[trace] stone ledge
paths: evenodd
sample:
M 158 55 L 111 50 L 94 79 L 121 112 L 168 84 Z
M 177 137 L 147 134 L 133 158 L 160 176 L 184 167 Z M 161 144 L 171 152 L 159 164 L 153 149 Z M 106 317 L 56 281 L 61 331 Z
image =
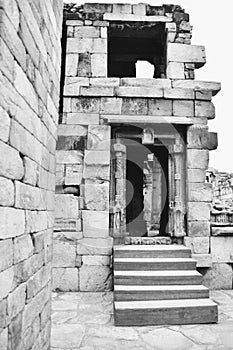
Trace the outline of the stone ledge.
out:
M 220 226 L 211 226 L 211 235 L 214 236 L 232 236 L 233 238 L 233 226 L 224 226 L 218 225 Z
M 132 21 L 137 22 L 164 22 L 164 23 L 168 22 L 172 22 L 172 18 L 167 16 L 145 16 L 132 14 L 116 13 L 106 13 L 103 15 L 103 19 L 107 21 L 119 21 L 128 22 Z
M 105 114 L 107 115 L 101 115 L 102 119 L 103 119 L 108 123 L 114 123 L 135 124 L 147 123 L 158 124 L 182 124 L 186 125 L 197 124 L 203 123 L 202 122 L 201 118 L 177 117 L 179 116 L 159 116 L 139 115 L 137 116 L 120 114 L 118 115 L 110 115 Z

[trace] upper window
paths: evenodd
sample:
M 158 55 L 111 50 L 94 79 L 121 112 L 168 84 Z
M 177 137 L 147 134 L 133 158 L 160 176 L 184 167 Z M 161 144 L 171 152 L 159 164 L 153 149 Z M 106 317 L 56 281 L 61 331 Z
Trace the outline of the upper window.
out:
M 146 61 L 152 64 L 154 67 L 153 78 L 165 78 L 166 52 L 165 27 L 164 23 L 146 23 L 132 22 L 128 23 L 116 22 L 110 22 L 110 26 L 108 30 L 108 77 L 136 77 L 136 63 L 140 61 Z

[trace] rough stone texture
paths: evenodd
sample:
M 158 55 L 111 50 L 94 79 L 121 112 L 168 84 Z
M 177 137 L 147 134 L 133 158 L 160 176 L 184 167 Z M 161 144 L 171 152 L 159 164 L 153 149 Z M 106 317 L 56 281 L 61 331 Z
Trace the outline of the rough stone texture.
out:
M 111 255 L 112 253 L 113 240 L 109 237 L 110 238 L 97 238 L 99 239 L 93 238 L 85 238 L 79 241 L 78 240 L 77 249 L 77 253 L 81 255 Z
M 53 290 L 72 291 L 78 291 L 79 289 L 79 272 L 78 268 L 54 268 L 53 271 Z
M 197 254 L 208 254 L 209 252 L 209 237 L 184 237 L 184 244 L 192 250 L 192 253 Z
M 109 207 L 109 183 L 106 183 L 102 184 L 85 184 L 84 200 L 85 202 L 86 209 L 93 210 L 104 211 L 108 211 Z
M 210 222 L 206 221 L 188 221 L 188 227 L 187 225 L 188 232 L 188 236 L 193 237 L 201 237 L 210 236 Z
M 232 277 L 233 273 L 232 269 L 232 265 L 225 263 L 213 263 L 211 269 L 208 269 L 204 274 L 204 284 L 211 289 L 232 289 Z
M 108 211 L 99 211 L 87 210 L 83 210 L 82 212 L 83 226 L 83 233 L 85 238 L 95 238 L 100 237 L 104 238 L 109 236 L 109 215 Z
M 44 2 L 20 0 L 4 1 L 0 3 L 0 48 L 0 87 L 1 93 L 0 106 L 0 217 L 0 350 L 48 350 L 50 341 L 50 324 L 40 322 L 40 318 L 51 295 L 51 269 L 47 268 L 50 264 L 51 256 L 51 233 L 48 229 L 53 226 L 54 192 L 55 181 L 54 172 L 56 137 L 56 126 L 58 119 L 58 104 L 60 69 L 60 58 L 61 54 L 60 39 L 62 20 L 62 1 L 56 1 L 56 5 L 52 0 Z M 37 280 L 37 288 L 32 286 L 33 280 Z M 47 278 L 42 277 L 45 270 Z M 39 292 L 43 288 L 45 292 Z
M 212 259 L 214 263 L 220 262 L 223 263 L 232 263 L 233 265 L 233 240 L 231 236 L 227 237 L 222 236 L 218 237 L 212 237 L 210 238 Z
M 188 205 L 188 221 L 210 221 L 210 212 L 211 206 L 209 203 L 203 202 L 189 202 Z
M 100 291 L 111 290 L 112 286 L 111 284 L 112 282 L 112 278 L 110 269 L 106 266 L 82 266 L 80 269 L 80 291 Z

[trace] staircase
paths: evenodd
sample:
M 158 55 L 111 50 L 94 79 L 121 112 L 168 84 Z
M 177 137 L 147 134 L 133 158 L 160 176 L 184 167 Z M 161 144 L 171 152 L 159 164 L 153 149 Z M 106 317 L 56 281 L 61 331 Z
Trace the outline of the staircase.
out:
M 159 325 L 173 325 L 207 323 L 216 323 L 218 318 L 217 305 L 213 301 L 209 299 L 209 291 L 206 287 L 202 285 L 202 275 L 196 271 L 196 264 L 195 260 L 191 258 L 191 250 L 183 245 L 119 245 L 114 247 L 114 314 L 116 326 L 136 326 Z

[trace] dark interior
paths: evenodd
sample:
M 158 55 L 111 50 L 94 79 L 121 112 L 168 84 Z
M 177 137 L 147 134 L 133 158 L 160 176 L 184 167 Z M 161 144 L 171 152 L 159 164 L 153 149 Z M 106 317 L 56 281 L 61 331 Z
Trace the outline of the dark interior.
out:
M 146 23 L 132 22 L 128 23 L 116 22 L 111 22 L 108 31 L 108 77 L 136 77 L 136 70 L 135 65 L 138 60 L 144 60 L 149 62 L 155 66 L 154 78 L 165 78 L 165 73 L 166 51 L 165 28 L 164 23 Z

